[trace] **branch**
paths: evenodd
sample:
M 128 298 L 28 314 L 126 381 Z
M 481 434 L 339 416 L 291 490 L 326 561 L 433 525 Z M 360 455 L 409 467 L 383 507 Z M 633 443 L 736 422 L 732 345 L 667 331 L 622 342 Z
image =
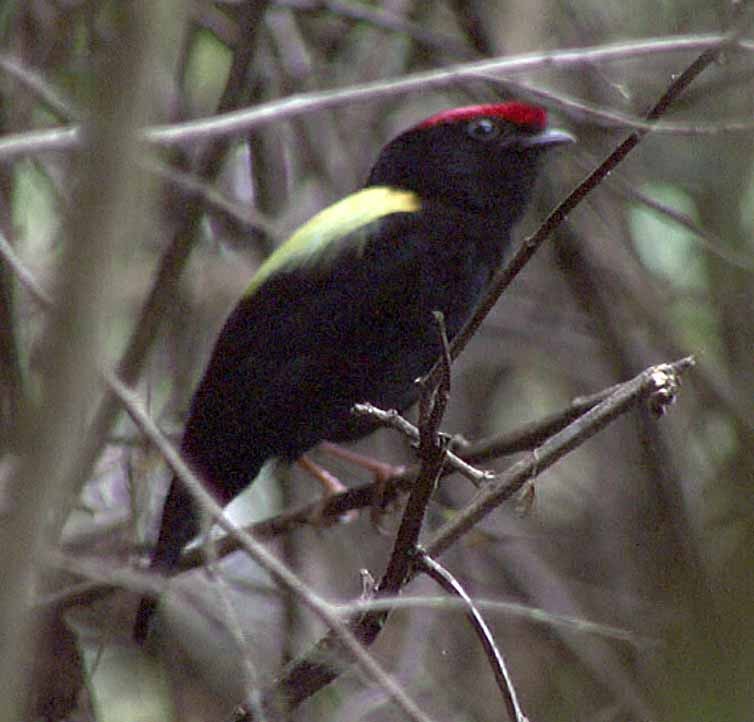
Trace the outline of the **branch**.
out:
M 731 41 L 729 35 L 707 34 L 645 40 L 634 42 L 522 55 L 463 64 L 447 69 L 417 73 L 394 80 L 380 81 L 342 89 L 299 94 L 246 109 L 221 113 L 209 118 L 144 129 L 141 134 L 142 141 L 159 146 L 182 144 L 240 135 L 254 129 L 305 114 L 351 104 L 376 101 L 401 95 L 458 85 L 459 81 L 478 79 L 486 74 L 500 76 L 517 75 L 542 70 L 579 68 L 601 62 L 612 62 L 633 58 L 691 51 L 711 51 L 719 54 L 722 44 L 728 49 L 738 49 L 749 52 L 754 51 L 754 42 L 741 40 Z M 78 125 L 7 135 L 0 140 L 0 159 L 7 160 L 21 156 L 52 151 L 70 151 L 81 147 L 81 133 Z
M 386 427 L 396 429 L 414 443 L 418 443 L 420 439 L 420 430 L 394 409 L 384 410 L 378 408 L 369 403 L 362 403 L 354 405 L 354 414 L 368 416 Z M 476 486 L 493 477 L 492 473 L 477 469 L 472 466 L 460 456 L 447 449 L 446 454 L 446 462 L 449 468 L 467 478 Z
M 437 531 L 425 547 L 428 554 L 438 556 L 478 523 L 481 519 L 519 491 L 526 483 L 554 464 L 566 454 L 586 441 L 614 420 L 645 399 L 657 413 L 664 411 L 673 400 L 679 384 L 681 374 L 693 367 L 694 362 L 691 356 L 669 364 L 662 364 L 648 368 L 633 379 L 618 386 L 610 396 L 564 429 L 550 438 L 525 458 L 515 464 L 502 474 L 461 512 Z
M 434 384 L 427 379 L 421 381 L 422 391 L 419 403 L 420 408 L 419 433 L 419 454 L 421 464 L 418 476 L 411 489 L 386 570 L 377 588 L 377 598 L 394 597 L 405 583 L 411 572 L 417 546 L 427 507 L 441 475 L 447 452 L 447 439 L 442 437 L 439 430 L 449 397 L 451 374 L 449 350 L 443 315 L 436 311 L 436 318 L 444 352 L 441 357 L 441 368 L 443 372 Z
M 467 609 L 467 617 L 479 639 L 492 669 L 497 684 L 502 694 L 509 718 L 513 722 L 529 722 L 522 710 L 503 656 L 496 644 L 489 628 L 473 602 L 460 583 L 451 575 L 449 571 L 421 550 L 417 555 L 415 562 L 416 569 L 425 573 L 449 593 L 460 598 L 464 603 Z
M 439 530 L 425 547 L 428 554 L 436 557 L 448 548 L 488 513 L 515 494 L 524 484 L 644 399 L 649 399 L 659 411 L 671 402 L 681 373 L 693 366 L 693 359 L 687 358 L 674 363 L 651 367 L 632 380 L 618 386 L 608 398 L 561 431 L 491 484 L 462 512 Z M 329 633 L 308 651 L 285 668 L 277 681 L 265 694 L 266 699 L 284 698 L 292 709 L 336 678 L 339 672 L 330 664 L 321 662 L 343 652 L 339 648 L 339 640 Z M 369 645 L 376 639 L 385 622 L 387 612 L 367 612 L 353 619 L 348 626 L 363 644 Z M 234 721 L 249 720 L 249 716 L 240 715 Z M 410 577 L 403 580 L 404 585 Z

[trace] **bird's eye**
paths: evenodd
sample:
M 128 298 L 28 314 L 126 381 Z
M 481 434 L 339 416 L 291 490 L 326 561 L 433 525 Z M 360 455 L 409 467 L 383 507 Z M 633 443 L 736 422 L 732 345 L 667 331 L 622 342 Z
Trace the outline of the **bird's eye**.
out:
M 498 137 L 500 133 L 500 127 L 494 121 L 489 118 L 479 118 L 468 123 L 466 130 L 470 137 L 476 140 L 484 141 L 488 141 Z

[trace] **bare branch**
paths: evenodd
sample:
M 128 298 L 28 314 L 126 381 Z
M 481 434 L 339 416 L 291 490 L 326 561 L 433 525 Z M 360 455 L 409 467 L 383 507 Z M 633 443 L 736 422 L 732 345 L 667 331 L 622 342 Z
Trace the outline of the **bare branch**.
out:
M 461 599 L 466 606 L 468 618 L 481 643 L 486 656 L 493 671 L 497 685 L 501 692 L 511 722 L 529 722 L 523 712 L 504 658 L 496 644 L 489 628 L 473 602 L 460 583 L 452 576 L 450 572 L 420 549 L 415 561 L 417 571 L 423 571 L 449 593 Z
M 729 46 L 729 36 L 713 34 L 663 38 L 636 42 L 523 55 L 464 64 L 448 69 L 412 74 L 393 81 L 379 81 L 345 89 L 300 94 L 247 109 L 224 113 L 205 119 L 149 128 L 142 131 L 142 141 L 160 146 L 189 143 L 243 134 L 253 129 L 308 113 L 361 102 L 372 102 L 418 91 L 446 88 L 463 80 L 478 79 L 486 74 L 494 74 L 498 77 L 555 68 L 564 69 L 584 67 L 599 63 L 681 52 L 712 50 L 718 52 L 724 44 L 727 50 L 738 49 L 749 52 L 754 51 L 754 42 L 739 40 Z M 79 127 L 58 128 L 8 135 L 0 139 L 0 159 L 6 160 L 25 155 L 54 151 L 70 151 L 80 146 L 81 138 Z
M 689 357 L 673 363 L 650 367 L 630 381 L 620 385 L 610 396 L 561 431 L 550 438 L 525 458 L 515 464 L 498 477 L 496 481 L 483 490 L 471 504 L 442 527 L 436 533 L 425 546 L 427 553 L 437 556 L 448 548 L 463 535 L 472 529 L 479 521 L 522 488 L 532 477 L 547 469 L 569 452 L 597 433 L 608 424 L 644 399 L 651 399 L 653 405 L 672 393 L 677 386 L 678 377 L 694 365 L 693 359 Z

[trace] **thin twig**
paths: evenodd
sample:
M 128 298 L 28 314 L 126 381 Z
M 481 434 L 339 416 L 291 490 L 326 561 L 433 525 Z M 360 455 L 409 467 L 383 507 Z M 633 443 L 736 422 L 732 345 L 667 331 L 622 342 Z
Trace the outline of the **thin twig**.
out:
M 448 345 L 443 315 L 436 312 L 439 336 L 446 361 L 440 365 L 444 372 L 436 381 L 421 379 L 422 390 L 420 399 L 419 442 L 418 452 L 421 463 L 416 482 L 412 485 L 386 570 L 378 586 L 377 597 L 383 597 L 396 595 L 411 572 L 414 556 L 428 505 L 442 472 L 447 452 L 447 439 L 442 438 L 439 430 L 448 400 L 450 385 L 450 359 L 447 353 Z
M 368 403 L 355 404 L 353 411 L 357 414 L 368 416 L 386 427 L 398 430 L 413 442 L 418 443 L 420 439 L 419 429 L 395 410 L 382 410 Z M 449 467 L 468 479 L 476 486 L 494 477 L 493 473 L 477 469 L 456 454 L 448 450 L 446 454 L 446 461 Z
M 27 66 L 22 60 L 7 54 L 0 54 L 0 68 L 4 72 L 13 77 L 20 83 L 29 90 L 53 112 L 60 117 L 66 120 L 77 120 L 80 114 L 68 98 L 64 98 L 54 86 L 36 70 Z
M 462 460 L 470 464 L 476 464 L 514 454 L 532 450 L 615 392 L 621 385 L 616 384 L 588 396 L 574 398 L 569 406 L 559 411 L 522 426 L 513 431 L 471 441 L 456 440 L 454 448 Z
M 711 136 L 735 133 L 750 133 L 754 128 L 754 120 L 748 117 L 738 121 L 718 121 L 691 123 L 669 121 L 663 122 L 655 122 L 630 114 L 583 101 L 549 89 L 541 89 L 528 84 L 487 75 L 478 77 L 492 87 L 498 87 L 523 99 L 539 102 L 549 108 L 562 111 L 566 116 L 601 127 L 628 130 L 637 130 L 659 134 L 688 137 L 699 136 Z
M 53 305 L 53 298 L 42 286 L 36 279 L 26 266 L 2 233 L 0 233 L 0 255 L 8 264 L 20 282 L 29 293 L 34 301 L 47 310 L 51 309 Z
M 661 643 L 659 639 L 641 636 L 627 629 L 567 615 L 557 614 L 538 608 L 516 603 L 485 599 L 474 599 L 477 608 L 518 618 L 537 624 L 572 632 L 591 635 L 624 642 L 639 650 L 645 650 L 658 647 Z M 452 610 L 465 605 L 458 600 L 428 596 L 403 595 L 397 598 L 363 599 L 337 606 L 339 611 L 343 616 L 357 612 L 404 609 L 437 610 Z
M 218 601 L 224 623 L 237 647 L 241 661 L 240 665 L 243 671 L 246 704 L 253 713 L 255 720 L 265 722 L 266 718 L 262 703 L 261 690 L 258 683 L 259 673 L 251 652 L 253 645 L 247 638 L 247 634 L 241 622 L 231 599 L 230 588 L 221 570 L 216 563 L 218 558 L 211 535 L 209 533 L 205 542 L 207 562 L 204 567 L 204 571 Z
M 609 186 L 617 186 L 616 190 L 623 197 L 640 203 L 689 231 L 697 238 L 700 245 L 708 252 L 724 262 L 746 272 L 754 272 L 754 260 L 749 253 L 737 253 L 726 247 L 726 241 L 708 229 L 699 226 L 688 214 L 684 213 L 640 190 L 635 183 L 616 174 L 612 174 L 607 182 Z
M 467 617 L 479 639 L 492 669 L 497 684 L 502 694 L 509 718 L 513 722 L 529 722 L 522 710 L 509 672 L 503 656 L 496 644 L 489 628 L 473 602 L 460 583 L 451 575 L 449 571 L 432 558 L 423 550 L 418 550 L 415 559 L 415 566 L 418 571 L 423 571 L 449 593 L 458 597 L 463 601 L 467 609 Z

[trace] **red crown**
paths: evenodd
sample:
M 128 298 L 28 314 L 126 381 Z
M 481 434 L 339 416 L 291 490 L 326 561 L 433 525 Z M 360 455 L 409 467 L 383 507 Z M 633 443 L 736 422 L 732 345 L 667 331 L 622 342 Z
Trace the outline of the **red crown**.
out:
M 414 128 L 423 129 L 446 123 L 464 122 L 479 117 L 497 117 L 520 126 L 524 126 L 538 130 L 545 129 L 547 122 L 547 114 L 545 110 L 539 107 L 530 105 L 520 102 L 513 101 L 499 104 L 487 104 L 448 109 L 432 116 L 417 124 Z

